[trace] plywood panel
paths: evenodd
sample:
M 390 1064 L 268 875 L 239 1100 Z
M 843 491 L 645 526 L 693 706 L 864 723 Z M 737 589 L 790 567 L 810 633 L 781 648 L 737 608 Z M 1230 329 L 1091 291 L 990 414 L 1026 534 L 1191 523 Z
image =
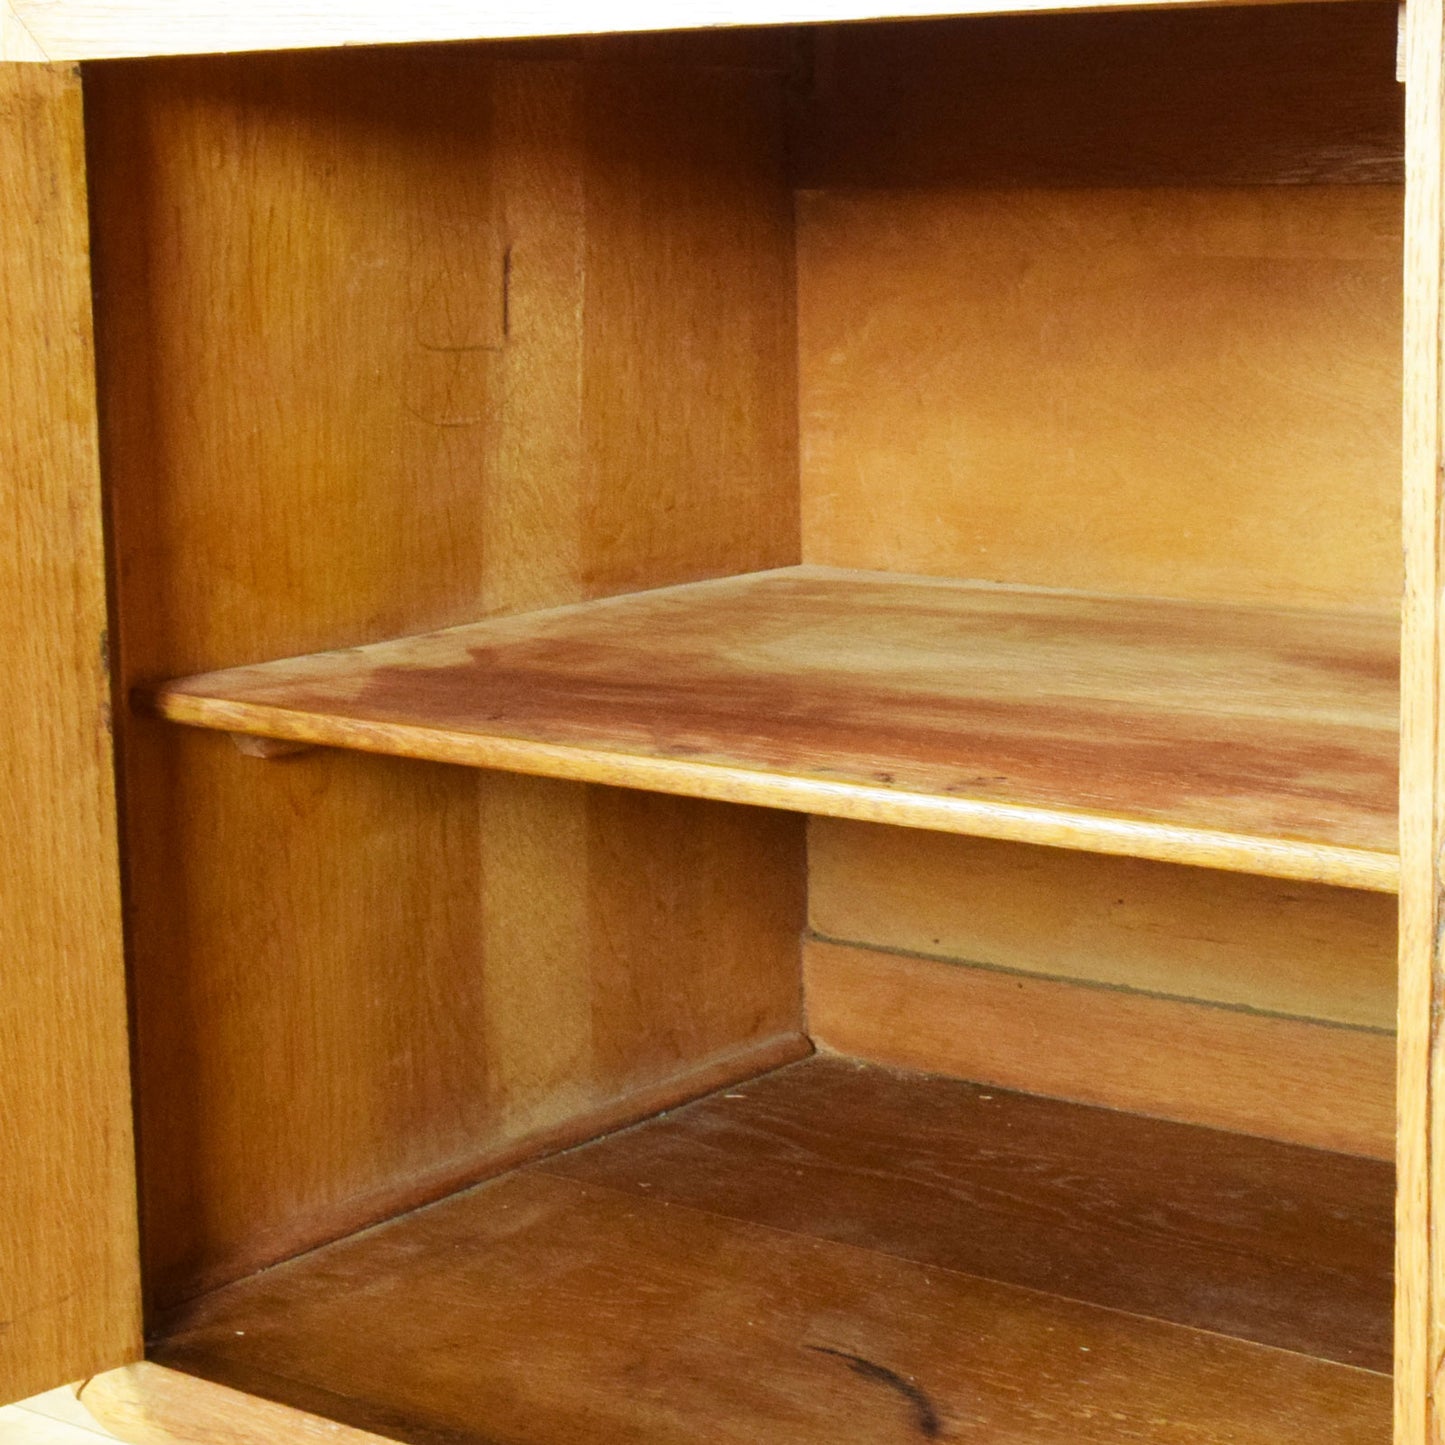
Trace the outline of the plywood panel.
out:
M 931 23 L 819 28 L 810 86 L 802 96 L 795 178 L 805 188 L 865 187 L 892 190 L 949 187 L 1159 186 L 1350 182 L 1399 183 L 1403 178 L 1403 92 L 1395 77 L 1397 9 L 1392 0 L 1359 3 L 1194 10 L 1167 4 L 1158 9 L 1108 14 L 980 17 Z
M 1379 1159 L 1390 1159 L 1394 1151 L 1393 1035 L 1385 1031 L 1327 1026 L 1318 1023 L 813 940 L 805 946 L 805 988 L 809 1031 L 820 1048 L 895 1067 L 908 1068 Z
M 1399 595 L 1400 193 L 1391 187 L 1306 187 L 1144 191 L 824 191 L 799 197 L 799 271 L 805 561 L 1154 596 L 1394 609 Z
M 715 1442 L 719 1445 L 828 1445 L 844 1439 L 895 1445 L 926 1439 L 1007 1440 L 1022 1445 L 1116 1445 L 1120 1441 L 1232 1440 L 1244 1445 L 1315 1440 L 1335 1445 L 1379 1445 L 1387 1431 L 1389 1385 L 1386 1376 L 987 1281 L 872 1251 L 527 1171 L 231 1288 L 189 1309 L 158 1353 L 163 1361 L 229 1385 L 422 1445 L 481 1438 L 527 1445 Z
M 814 932 L 838 940 L 902 951 L 1368 1027 L 1393 1029 L 1395 1021 L 1396 902 L 1388 896 L 1098 855 L 816 818 L 809 830 L 810 921 Z
M 0 712 L 0 1200 L 0 1403 L 138 1355 L 140 1316 L 126 1010 L 111 739 L 105 579 L 96 424 L 80 82 L 73 70 L 0 65 L 0 593 L 8 610 L 0 638 L 0 672 L 7 682 Z
M 168 718 L 213 729 L 869 818 L 1389 889 L 1395 824 L 1397 623 L 1392 616 L 1163 603 L 802 567 L 663 589 L 183 679 L 140 694 L 138 700 Z
M 541 1172 L 632 1194 L 640 1200 L 706 1212 L 1347 1363 L 1390 1372 L 1394 1176 L 1389 1162 L 1361 1159 L 971 1084 L 820 1056 L 698 1101 L 636 1128 L 540 1163 Z
M 165 674 L 596 594 L 624 574 L 659 583 L 797 558 L 791 394 L 763 396 L 762 373 L 791 352 L 791 266 L 775 79 L 731 67 L 692 70 L 693 121 L 663 126 L 682 80 L 650 64 L 609 76 L 575 60 L 517 59 L 464 51 L 146 64 L 97 72 L 91 103 L 100 239 L 102 373 L 120 592 L 123 685 Z M 649 808 L 585 789 L 321 754 L 261 765 L 228 745 L 124 719 L 149 1274 L 155 1300 L 172 1300 L 476 1177 L 527 1140 L 556 1144 L 570 1118 L 587 1130 L 631 1097 L 643 1111 L 687 1092 L 686 1080 L 797 1051 L 801 841 L 794 823 L 679 801 Z M 659 257 L 670 267 L 651 336 L 669 354 L 686 315 L 716 361 L 708 387 L 594 393 L 592 375 L 616 361 L 615 308 L 648 310 Z M 698 197 L 683 222 L 644 202 L 671 175 Z M 645 907 L 624 921 L 605 902 L 618 875 L 646 879 Z M 675 481 L 666 512 L 654 508 L 645 482 L 664 458 Z M 753 455 L 745 496 L 727 492 Z M 735 224 L 708 226 L 709 203 Z M 722 916 L 743 896 L 746 919 Z

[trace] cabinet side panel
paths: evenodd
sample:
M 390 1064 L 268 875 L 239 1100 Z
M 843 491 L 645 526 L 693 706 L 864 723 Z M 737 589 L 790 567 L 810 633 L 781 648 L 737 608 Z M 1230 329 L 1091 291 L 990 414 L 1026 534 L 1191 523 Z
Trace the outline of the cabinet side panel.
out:
M 1442 977 L 1442 861 L 1445 851 L 1445 768 L 1440 727 L 1442 674 L 1441 495 L 1445 434 L 1442 424 L 1442 275 L 1445 271 L 1445 205 L 1442 200 L 1445 141 L 1445 21 L 1440 0 L 1413 0 L 1407 11 L 1407 138 L 1403 470 L 1405 578 L 1402 649 L 1401 860 L 1397 1112 L 1397 1156 L 1395 1445 L 1437 1445 L 1441 1438 L 1440 1376 L 1445 1347 L 1445 1250 L 1441 1244 L 1445 1123 L 1444 1052 L 1440 1032 Z
M 595 61 L 466 49 L 125 64 L 99 75 L 91 110 L 100 241 L 102 388 L 119 577 L 124 683 L 387 636 L 616 590 L 795 560 L 798 547 L 791 411 L 753 417 L 763 368 L 792 347 L 791 247 L 775 117 L 781 78 L 740 67 L 689 67 L 700 104 L 695 130 L 667 123 L 678 81 L 669 67 L 629 58 L 609 83 Z M 122 719 L 138 1022 L 143 1201 L 151 1302 L 162 1305 L 477 1178 L 522 1156 L 620 1122 L 800 1051 L 801 823 L 678 799 L 644 815 L 603 789 L 321 752 L 261 765 L 219 739 Z M 636 308 L 632 331 L 674 357 L 690 321 L 719 339 L 706 382 L 597 393 L 592 371 L 616 360 L 597 339 L 614 307 Z M 706 251 L 662 208 L 637 203 L 641 180 L 660 168 L 715 196 L 716 213 L 746 217 Z M 607 145 L 634 158 L 609 174 L 589 159 Z M 745 496 L 729 493 L 745 453 L 756 461 Z M 719 175 L 719 131 L 745 136 Z M 624 111 L 597 101 L 611 82 L 633 97 Z M 749 327 L 769 340 L 750 351 L 726 339 Z
M 797 367 L 792 199 L 780 181 L 787 165 L 781 83 L 744 75 L 665 68 L 645 87 L 630 68 L 594 67 L 588 71 L 586 177 L 587 233 L 583 392 L 587 425 L 585 585 L 592 596 L 802 561 L 797 483 Z
M 140 1319 L 127 1027 L 107 675 L 106 597 L 95 415 L 81 90 L 77 72 L 37 65 L 0 65 L 0 592 L 8 612 L 0 635 L 0 669 L 7 681 L 0 727 L 0 1402 L 139 1356 Z

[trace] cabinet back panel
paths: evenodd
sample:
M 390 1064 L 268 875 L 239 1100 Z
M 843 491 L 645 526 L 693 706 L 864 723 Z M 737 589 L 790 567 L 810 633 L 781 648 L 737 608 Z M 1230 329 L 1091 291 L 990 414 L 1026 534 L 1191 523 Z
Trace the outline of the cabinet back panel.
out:
M 1395 1152 L 1394 1037 L 1387 1031 L 1334 1027 L 1290 1017 L 1212 1006 L 1177 998 L 1026 975 L 815 939 L 806 944 L 804 970 L 809 1031 L 821 1051 L 884 1064 L 1328 1150 L 1390 1161 Z
M 897 951 L 1361 1027 L 1391 1030 L 1395 1016 L 1395 898 L 1387 895 L 1116 857 L 825 819 L 810 822 L 810 925 L 823 937 Z
M 799 265 L 805 560 L 1122 593 L 1319 606 L 1393 608 L 1399 596 L 1400 194 L 1395 187 L 1326 187 L 1197 190 L 821 191 L 800 196 Z M 1341 1023 L 1389 1028 L 1394 1006 L 1392 901 L 1027 848 L 817 822 L 809 857 L 813 927 L 847 941 Z M 1314 1114 L 1329 1115 L 1340 1078 L 1287 1063 L 1273 1040 L 1246 1026 L 1233 1046 L 1262 1085 L 1321 1090 Z M 1192 1120 L 1195 1097 L 1162 1067 L 1113 1103 Z M 1059 1092 L 1047 1031 L 1019 1050 L 1010 1085 Z M 1369 1070 L 1372 1119 L 1391 1117 L 1388 1067 Z M 973 1055 L 923 1056 L 914 1037 L 914 1067 L 978 1068 Z M 808 983 L 815 1018 L 835 976 L 814 969 Z
M 1395 187 L 1263 187 L 1237 190 L 809 192 L 798 202 L 804 561 L 1128 594 L 1313 606 L 1395 608 L 1400 591 L 1399 500 L 1401 194 Z
M 1400 595 L 1399 464 L 1403 98 L 1394 78 L 1395 12 L 1387 5 L 989 18 L 820 32 L 811 87 L 798 109 L 801 462 L 805 561 L 1129 594 L 1393 610 Z M 810 1019 L 831 1028 L 857 1001 L 856 1022 L 826 1041 L 884 1058 L 904 1034 L 919 1068 L 1005 1068 L 976 1048 L 992 1030 L 1018 1044 L 1004 1071 L 1013 1086 L 1104 1099 L 1086 1040 L 1059 1037 L 1060 1021 L 1095 1007 L 1135 1022 L 1129 1008 L 1051 979 L 1135 990 L 1158 998 L 1157 1069 L 1138 1064 L 1108 1103 L 1320 1141 L 1333 1116 L 1351 1119 L 1350 1146 L 1389 1150 L 1389 1047 L 1376 1032 L 1393 1024 L 1395 921 L 1391 899 L 1034 848 L 818 820 L 810 826 L 810 914 L 815 931 L 863 947 L 814 959 L 852 958 L 919 995 L 902 1015 L 830 963 L 809 968 Z M 950 967 L 971 964 L 1037 975 L 1049 1001 L 986 1019 L 976 995 L 1015 997 L 998 979 Z M 1209 1033 L 1233 1061 L 1210 1093 L 1178 1083 L 1203 1065 L 1189 1034 Z M 1301 1020 L 1276 1036 L 1229 1009 L 1259 1010 Z M 1341 1047 L 1371 1061 L 1353 1072 L 1329 1066 Z M 944 1012 L 932 1047 L 916 1020 Z M 1298 1109 L 1270 1111 L 1281 1089 L 1300 1098 Z M 1229 1069 L 1254 1082 L 1230 1101 Z
M 813 936 L 805 977 L 809 1030 L 818 1043 L 860 1057 L 1326 1148 L 1393 1157 L 1396 899 L 1386 895 L 1091 854 L 816 818 L 809 825 L 809 913 Z
M 119 607 L 121 684 L 460 622 L 485 614 L 798 560 L 791 233 L 778 78 L 734 68 L 611 67 L 466 49 L 124 64 L 89 73 L 103 411 Z M 172 1301 L 457 1186 L 543 1138 L 554 1143 L 800 1052 L 797 934 L 802 914 L 801 822 L 756 811 L 324 752 L 262 765 L 221 739 L 196 736 L 122 717 L 129 927 L 135 986 L 146 1265 L 152 1305 Z

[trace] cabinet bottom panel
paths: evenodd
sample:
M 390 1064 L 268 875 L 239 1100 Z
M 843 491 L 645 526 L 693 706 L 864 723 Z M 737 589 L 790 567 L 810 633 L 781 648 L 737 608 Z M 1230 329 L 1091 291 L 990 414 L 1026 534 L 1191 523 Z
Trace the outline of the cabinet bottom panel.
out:
M 493 1442 L 576 1445 L 955 1440 L 1082 1445 L 1117 1441 L 1384 1442 L 1389 1438 L 1392 1168 L 1384 1163 L 821 1056 L 769 1074 L 337 1243 L 193 1302 L 166 1321 L 151 1357 L 189 1375 L 411 1445 Z

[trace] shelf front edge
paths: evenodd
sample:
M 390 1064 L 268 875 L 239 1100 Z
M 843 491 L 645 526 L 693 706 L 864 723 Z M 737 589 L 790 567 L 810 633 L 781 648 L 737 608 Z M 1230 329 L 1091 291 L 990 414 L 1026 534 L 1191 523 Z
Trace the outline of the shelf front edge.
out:
M 949 796 L 716 763 L 667 758 L 521 738 L 428 727 L 424 729 L 197 696 L 161 688 L 135 694 L 136 710 L 168 721 L 247 736 L 780 809 L 813 814 L 1181 864 L 1389 893 L 1398 892 L 1398 855 L 1325 843 L 1249 836 L 1189 826 Z

